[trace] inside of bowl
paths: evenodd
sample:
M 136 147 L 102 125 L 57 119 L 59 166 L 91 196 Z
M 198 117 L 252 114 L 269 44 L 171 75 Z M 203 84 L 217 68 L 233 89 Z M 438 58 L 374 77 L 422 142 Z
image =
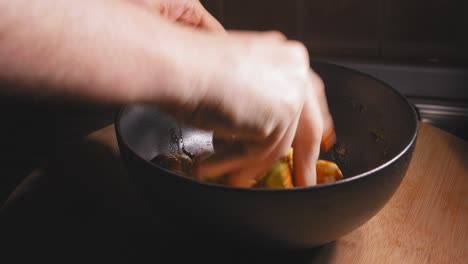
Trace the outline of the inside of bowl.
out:
M 403 151 L 410 143 L 417 128 L 417 124 L 414 110 L 401 95 L 382 83 L 376 80 L 341 67 L 325 64 L 317 64 L 312 66 L 324 80 L 330 110 L 334 119 L 337 138 L 337 143 L 329 152 L 320 154 L 322 159 L 335 161 L 341 169 L 345 177 L 351 177 L 373 169 L 390 160 Z M 179 151 L 183 149 L 194 155 L 204 151 L 213 151 L 212 138 L 212 133 L 180 124 L 170 116 L 160 111 L 157 107 L 138 105 L 126 107 L 120 115 L 119 128 L 122 138 L 129 147 L 143 159 L 150 160 L 160 153 L 168 153 Z

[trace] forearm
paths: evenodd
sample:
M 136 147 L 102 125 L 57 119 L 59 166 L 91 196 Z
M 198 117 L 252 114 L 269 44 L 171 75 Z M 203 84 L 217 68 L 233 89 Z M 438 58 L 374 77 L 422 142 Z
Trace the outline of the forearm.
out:
M 162 100 L 175 95 L 170 93 L 184 94 L 188 91 L 175 91 L 176 87 L 183 87 L 190 83 L 192 77 L 183 73 L 184 56 L 190 54 L 184 44 L 184 39 L 188 39 L 191 32 L 169 23 L 135 6 L 122 1 L 91 0 L 71 1 L 66 0 L 42 1 L 14 0 L 0 0 L 0 80 L 16 83 L 25 92 L 32 94 L 48 94 L 54 96 L 72 96 L 113 103 L 126 103 Z

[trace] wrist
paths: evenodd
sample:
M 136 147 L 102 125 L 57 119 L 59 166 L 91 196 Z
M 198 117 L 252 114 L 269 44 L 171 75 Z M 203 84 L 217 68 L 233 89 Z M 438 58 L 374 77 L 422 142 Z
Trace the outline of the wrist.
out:
M 145 88 L 141 89 L 141 93 L 136 97 L 136 101 L 147 103 L 151 103 L 168 104 L 176 106 L 182 106 L 187 110 L 192 110 L 198 106 L 202 100 L 206 99 L 206 95 L 212 92 L 216 77 L 216 73 L 222 66 L 219 52 L 213 52 L 213 50 L 219 50 L 216 46 L 215 39 L 217 38 L 213 34 L 197 31 L 176 25 L 170 24 L 166 34 L 162 36 L 156 36 L 152 43 L 160 43 L 160 45 L 152 50 L 151 55 L 152 64 L 158 66 L 153 73 L 146 75 L 149 77 L 148 84 Z M 153 87 L 155 83 L 158 87 Z

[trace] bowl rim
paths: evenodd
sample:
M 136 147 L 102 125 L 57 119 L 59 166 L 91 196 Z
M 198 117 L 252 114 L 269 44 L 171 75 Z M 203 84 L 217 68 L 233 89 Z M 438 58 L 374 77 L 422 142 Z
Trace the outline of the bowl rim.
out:
M 115 118 L 115 130 L 119 143 L 119 150 L 121 144 L 134 156 L 138 159 L 153 167 L 163 171 L 172 176 L 180 177 L 193 183 L 212 188 L 212 187 L 219 188 L 231 191 L 250 192 L 258 193 L 267 192 L 279 192 L 283 193 L 307 191 L 315 189 L 322 189 L 346 184 L 371 175 L 389 166 L 398 160 L 402 156 L 406 154 L 415 143 L 419 132 L 419 118 L 415 109 L 406 97 L 397 90 L 385 82 L 365 73 L 340 65 L 328 62 L 317 61 L 310 64 L 321 64 L 336 67 L 373 80 L 380 84 L 401 99 L 402 99 L 409 109 L 412 115 L 415 126 L 411 138 L 402 151 L 386 162 L 372 169 L 356 175 L 331 183 L 317 184 L 313 186 L 286 188 L 277 188 L 271 189 L 250 187 L 252 188 L 236 187 L 203 181 L 189 176 L 181 175 L 157 165 L 148 160 L 144 159 L 131 148 L 124 139 L 121 132 L 120 127 L 122 116 L 126 110 L 138 104 L 126 105 L 120 108 Z

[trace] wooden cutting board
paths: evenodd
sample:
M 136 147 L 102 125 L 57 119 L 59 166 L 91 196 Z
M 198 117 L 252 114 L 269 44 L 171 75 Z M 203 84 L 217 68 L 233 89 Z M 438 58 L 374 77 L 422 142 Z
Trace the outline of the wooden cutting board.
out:
M 404 180 L 392 199 L 375 217 L 358 229 L 334 242 L 318 249 L 301 261 L 307 263 L 468 263 L 468 143 L 432 126 L 421 123 L 419 135 L 413 158 Z M 90 135 L 89 138 L 99 141 L 111 147 L 117 155 L 118 151 L 113 126 L 109 126 Z

